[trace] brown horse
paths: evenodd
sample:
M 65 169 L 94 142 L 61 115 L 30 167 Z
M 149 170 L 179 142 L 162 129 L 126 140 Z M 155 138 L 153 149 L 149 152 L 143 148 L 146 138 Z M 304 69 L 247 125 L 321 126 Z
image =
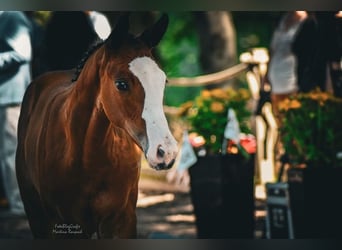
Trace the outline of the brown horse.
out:
M 78 70 L 75 78 L 74 71 L 50 72 L 33 81 L 28 88 L 23 101 L 18 131 L 18 144 L 16 164 L 18 182 L 31 229 L 35 238 L 88 238 L 96 236 L 100 238 L 136 238 L 136 216 L 135 211 L 137 199 L 141 157 L 141 150 L 145 153 L 146 158 L 151 167 L 158 170 L 169 169 L 173 163 L 177 153 L 177 144 L 169 129 L 163 110 L 162 101 L 166 78 L 165 73 L 158 67 L 151 54 L 151 49 L 159 43 L 167 27 L 168 19 L 165 14 L 152 27 L 136 37 L 128 33 L 128 15 L 123 15 L 109 37 L 91 53 Z

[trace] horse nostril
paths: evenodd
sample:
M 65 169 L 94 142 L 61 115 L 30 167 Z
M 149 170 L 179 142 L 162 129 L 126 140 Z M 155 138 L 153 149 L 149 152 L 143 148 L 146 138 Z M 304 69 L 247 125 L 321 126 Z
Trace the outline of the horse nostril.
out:
M 157 150 L 157 155 L 158 157 L 163 158 L 165 154 L 165 152 L 160 145 Z
M 174 165 L 175 161 L 175 159 L 171 160 L 171 161 L 168 165 L 167 167 L 170 168 Z

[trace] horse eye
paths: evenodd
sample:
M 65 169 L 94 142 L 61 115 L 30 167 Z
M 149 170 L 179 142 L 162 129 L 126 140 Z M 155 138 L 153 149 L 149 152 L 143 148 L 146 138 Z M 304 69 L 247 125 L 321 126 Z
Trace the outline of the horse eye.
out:
M 127 82 L 123 80 L 116 80 L 115 83 L 116 86 L 119 91 L 125 91 L 129 90 L 129 86 Z

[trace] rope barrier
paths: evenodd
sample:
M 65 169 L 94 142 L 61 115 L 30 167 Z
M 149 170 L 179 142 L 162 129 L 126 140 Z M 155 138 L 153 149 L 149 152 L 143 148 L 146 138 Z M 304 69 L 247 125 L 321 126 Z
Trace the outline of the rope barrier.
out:
M 245 63 L 240 63 L 229 68 L 221 71 L 209 74 L 193 77 L 188 77 L 170 78 L 169 77 L 167 86 L 180 86 L 185 87 L 206 86 L 216 84 L 222 81 L 229 80 L 233 78 L 237 75 L 247 70 L 249 65 Z
M 229 80 L 235 77 L 239 74 L 249 69 L 249 63 L 240 63 L 229 68 L 221 71 L 209 74 L 193 77 L 168 78 L 168 81 L 167 85 L 170 86 L 191 87 L 200 86 L 204 86 L 213 85 L 225 81 Z M 164 112 L 169 115 L 173 116 L 177 116 L 180 108 L 178 107 L 173 107 L 164 105 Z
M 178 116 L 178 115 L 180 108 L 178 107 L 176 107 L 164 105 L 163 107 L 165 115 L 166 114 L 172 116 Z

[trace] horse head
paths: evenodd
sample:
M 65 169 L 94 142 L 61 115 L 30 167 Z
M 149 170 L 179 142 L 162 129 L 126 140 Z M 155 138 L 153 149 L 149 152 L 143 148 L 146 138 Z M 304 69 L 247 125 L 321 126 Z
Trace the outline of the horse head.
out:
M 114 127 L 123 129 L 131 136 L 136 143 L 143 151 L 150 166 L 156 170 L 169 169 L 173 164 L 177 154 L 177 143 L 170 131 L 163 109 L 163 97 L 166 80 L 166 75 L 160 68 L 153 58 L 152 50 L 159 42 L 163 36 L 167 28 L 168 22 L 168 17 L 164 15 L 151 27 L 138 36 L 134 36 L 128 32 L 129 28 L 129 18 L 127 14 L 120 18 L 112 32 L 105 42 L 104 49 L 103 63 L 100 67 L 100 94 L 103 108 L 108 118 Z

